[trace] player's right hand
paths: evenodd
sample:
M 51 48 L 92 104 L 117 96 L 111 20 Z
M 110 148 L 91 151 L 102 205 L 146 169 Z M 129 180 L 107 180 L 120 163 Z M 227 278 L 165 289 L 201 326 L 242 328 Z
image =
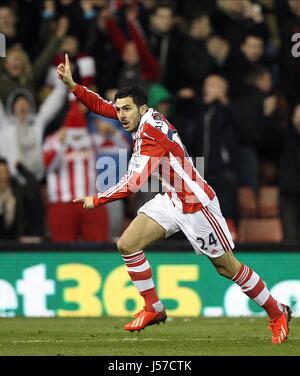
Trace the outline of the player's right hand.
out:
M 78 202 L 82 202 L 83 204 L 83 208 L 89 209 L 93 209 L 95 207 L 94 204 L 93 200 L 93 196 L 85 196 L 87 197 L 78 198 L 73 200 L 74 203 Z
M 57 75 L 60 80 L 62 80 L 65 85 L 70 89 L 71 89 L 75 88 L 76 84 L 73 80 L 71 70 L 68 54 L 65 54 L 65 61 L 64 65 L 62 62 L 57 68 Z

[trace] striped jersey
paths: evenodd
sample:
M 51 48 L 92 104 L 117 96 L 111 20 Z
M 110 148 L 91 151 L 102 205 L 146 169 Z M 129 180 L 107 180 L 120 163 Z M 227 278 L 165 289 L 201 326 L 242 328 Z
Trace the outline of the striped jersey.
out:
M 162 114 L 158 113 L 155 109 L 149 108 L 146 113 L 142 116 L 137 129 L 133 134 L 133 151 L 127 172 L 120 181 L 116 185 L 104 192 L 94 197 L 94 205 L 97 206 L 126 197 L 130 194 L 138 191 L 148 179 L 150 175 L 156 174 L 161 181 L 164 190 L 169 196 L 175 206 L 184 213 L 192 213 L 202 209 L 215 197 L 215 192 L 201 176 L 195 167 L 192 160 L 188 155 L 184 146 L 176 130 Z M 114 104 L 103 99 L 97 94 L 82 86 L 77 85 L 72 93 L 87 107 L 92 111 L 104 116 L 117 119 L 117 112 Z
M 117 148 L 127 148 L 128 144 L 121 134 L 117 134 L 109 139 L 109 144 L 102 135 L 96 134 L 88 134 L 86 130 L 76 130 L 66 129 L 67 140 L 63 145 L 59 140 L 57 134 L 50 135 L 46 139 L 43 146 L 43 159 L 47 172 L 47 187 L 48 199 L 50 203 L 69 202 L 79 197 L 92 196 L 96 194 L 96 159 L 100 152 L 104 155 L 106 152 L 115 150 Z M 74 140 L 68 141 L 69 136 L 74 132 L 82 134 L 81 140 Z

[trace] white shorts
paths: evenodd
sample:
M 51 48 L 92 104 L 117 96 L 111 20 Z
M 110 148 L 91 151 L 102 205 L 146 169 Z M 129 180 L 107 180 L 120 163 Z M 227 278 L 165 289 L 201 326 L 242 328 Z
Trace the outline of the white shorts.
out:
M 216 196 L 206 207 L 199 211 L 194 213 L 184 213 L 174 206 L 168 195 L 159 193 L 154 198 L 143 205 L 138 211 L 138 213 L 144 213 L 162 226 L 166 231 L 166 238 L 181 230 L 185 235 L 194 248 L 196 254 L 205 255 L 211 258 L 221 257 L 225 252 L 234 248 L 234 244 L 226 222 L 221 212 L 218 200 Z

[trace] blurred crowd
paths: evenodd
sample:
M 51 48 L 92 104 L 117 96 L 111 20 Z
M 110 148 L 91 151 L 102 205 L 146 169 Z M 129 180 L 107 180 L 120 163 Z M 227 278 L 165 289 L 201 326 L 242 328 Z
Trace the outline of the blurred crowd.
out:
M 217 193 L 223 213 L 236 242 L 300 242 L 300 61 L 292 51 L 300 31 L 300 0 L 175 0 L 171 1 L 149 0 L 26 0 L 0 0 L 0 32 L 6 36 L 6 58 L 0 58 L 0 240 L 72 242 L 77 241 L 111 241 L 116 239 L 135 216 L 137 208 L 151 195 L 141 193 L 89 212 L 71 201 L 77 197 L 96 194 L 97 175 L 103 168 L 98 157 L 108 157 L 116 160 L 117 176 L 122 173 L 118 151 L 125 151 L 124 160 L 131 153 L 132 140 L 118 122 L 89 112 L 70 94 L 56 77 L 56 68 L 68 52 L 75 81 L 97 92 L 107 100 L 113 100 L 117 88 L 137 84 L 147 92 L 149 105 L 168 117 L 178 131 L 191 157 L 204 157 L 204 177 Z

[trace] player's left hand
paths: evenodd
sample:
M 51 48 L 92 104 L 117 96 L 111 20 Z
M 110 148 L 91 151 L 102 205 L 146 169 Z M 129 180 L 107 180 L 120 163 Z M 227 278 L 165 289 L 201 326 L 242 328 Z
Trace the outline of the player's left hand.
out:
M 78 198 L 73 200 L 74 203 L 78 202 L 82 202 L 83 204 L 83 208 L 89 209 L 93 209 L 95 207 L 94 204 L 93 200 L 93 196 L 85 196 L 87 197 Z

